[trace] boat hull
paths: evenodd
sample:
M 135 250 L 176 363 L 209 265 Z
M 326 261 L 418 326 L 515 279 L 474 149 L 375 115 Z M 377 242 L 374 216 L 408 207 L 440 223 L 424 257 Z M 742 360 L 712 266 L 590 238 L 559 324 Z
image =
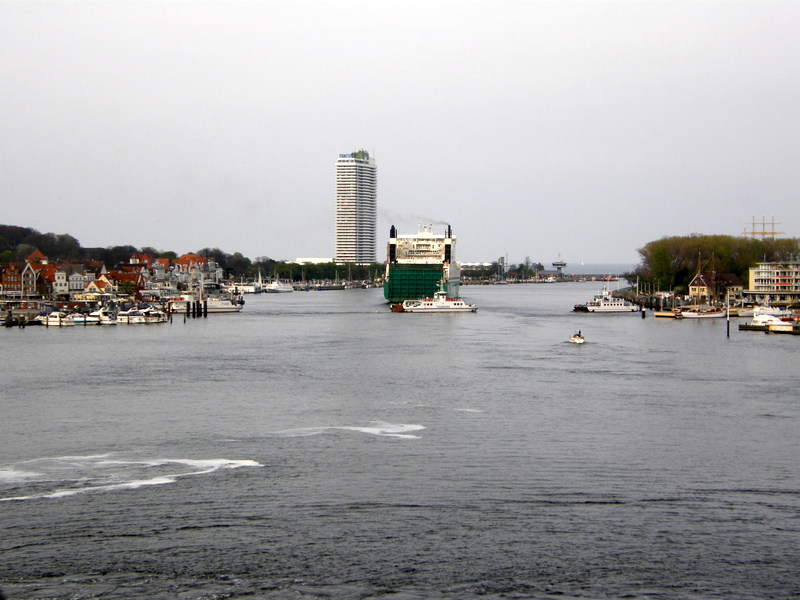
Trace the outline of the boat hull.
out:
M 681 311 L 682 318 L 694 319 L 703 318 L 721 318 L 726 317 L 726 311 L 722 310 L 711 310 L 709 311 Z
M 402 312 L 423 313 L 460 313 L 477 312 L 477 307 L 468 308 L 449 308 L 445 307 L 439 308 L 426 308 L 414 307 L 408 308 L 404 307 Z
M 586 312 L 595 313 L 628 313 L 635 312 L 639 310 L 639 308 L 635 306 L 621 306 L 617 307 L 613 306 L 600 306 L 596 307 L 587 307 Z

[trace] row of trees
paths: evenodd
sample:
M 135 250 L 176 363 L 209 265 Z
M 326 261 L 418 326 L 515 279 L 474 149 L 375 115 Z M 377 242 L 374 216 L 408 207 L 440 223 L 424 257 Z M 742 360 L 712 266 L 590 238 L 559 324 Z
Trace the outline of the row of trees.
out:
M 760 262 L 800 262 L 800 238 L 758 239 L 721 235 L 707 235 L 693 234 L 689 236 L 667 237 L 650 242 L 638 251 L 641 257 L 641 264 L 631 273 L 625 275 L 630 282 L 640 281 L 651 285 L 656 289 L 686 293 L 690 282 L 698 271 L 736 274 L 743 284 L 747 285 L 749 268 Z
M 136 248 L 130 245 L 122 245 L 103 248 L 83 248 L 77 239 L 67 234 L 41 233 L 34 229 L 8 225 L 0 225 L 0 263 L 24 261 L 36 248 L 52 261 L 63 260 L 77 261 L 94 260 L 109 266 L 127 263 L 133 254 L 146 254 L 159 258 L 175 259 L 179 255 L 172 251 L 164 251 L 149 247 Z M 325 264 L 303 265 L 280 262 L 264 256 L 252 260 L 238 252 L 228 254 L 218 248 L 203 248 L 194 253 L 213 260 L 222 267 L 227 277 L 237 280 L 256 278 L 259 272 L 267 279 L 275 277 L 296 280 L 333 280 L 338 279 L 361 280 L 373 279 L 383 274 L 383 266 L 378 263 L 371 265 L 336 265 L 332 263 Z
M 84 258 L 85 252 L 76 238 L 67 234 L 41 233 L 34 229 L 8 225 L 0 225 L 0 262 L 10 262 L 24 259 L 37 248 L 45 255 L 67 260 L 80 260 Z

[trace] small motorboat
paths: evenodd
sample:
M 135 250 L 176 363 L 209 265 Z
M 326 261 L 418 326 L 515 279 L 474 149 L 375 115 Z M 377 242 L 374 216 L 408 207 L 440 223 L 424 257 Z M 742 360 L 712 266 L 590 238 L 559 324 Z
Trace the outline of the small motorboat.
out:
M 41 322 L 44 325 L 49 327 L 52 326 L 59 327 L 74 326 L 75 322 L 70 314 L 62 311 L 55 310 L 46 314 L 41 314 L 36 317 L 36 320 Z
M 568 340 L 569 342 L 577 344 L 581 344 L 585 343 L 585 339 L 582 335 L 580 331 L 578 331 L 578 332 L 572 335 Z

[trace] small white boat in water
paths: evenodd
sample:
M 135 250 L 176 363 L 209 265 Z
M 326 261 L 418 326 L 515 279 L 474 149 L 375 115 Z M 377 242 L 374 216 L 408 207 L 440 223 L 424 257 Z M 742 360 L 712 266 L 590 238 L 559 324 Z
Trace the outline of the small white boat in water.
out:
M 765 313 L 767 314 L 756 314 L 748 325 L 752 328 L 759 329 L 769 332 L 792 332 L 794 323 L 791 316 L 780 316 L 773 314 Z
M 239 297 L 220 295 L 203 297 L 200 301 L 203 311 L 210 313 L 226 313 L 239 312 L 243 309 L 244 301 Z
M 585 343 L 585 339 L 582 335 L 580 331 L 577 332 L 577 333 L 571 336 L 570 337 L 568 341 L 572 343 L 578 344 L 582 344 Z
M 167 313 L 161 310 L 154 307 L 146 307 L 140 311 L 144 317 L 144 322 L 148 324 L 155 323 L 160 323 L 167 322 L 169 317 Z
M 432 313 L 451 312 L 477 312 L 477 305 L 467 303 L 462 300 L 453 298 L 449 298 L 444 290 L 440 289 L 439 291 L 435 292 L 433 298 L 426 298 L 415 300 L 405 300 L 402 304 L 403 312 L 428 312 Z
M 681 309 L 681 314 L 682 318 L 721 318 L 727 316 L 727 311 L 723 308 L 701 307 L 693 308 Z

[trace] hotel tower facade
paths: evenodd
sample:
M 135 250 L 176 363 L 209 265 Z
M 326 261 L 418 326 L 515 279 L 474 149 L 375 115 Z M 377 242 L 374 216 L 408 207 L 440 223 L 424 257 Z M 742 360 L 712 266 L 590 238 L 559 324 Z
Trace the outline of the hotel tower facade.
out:
M 370 264 L 376 262 L 377 192 L 377 167 L 374 159 L 363 149 L 347 154 L 340 154 L 336 164 L 336 212 L 335 235 L 335 262 L 342 263 Z

